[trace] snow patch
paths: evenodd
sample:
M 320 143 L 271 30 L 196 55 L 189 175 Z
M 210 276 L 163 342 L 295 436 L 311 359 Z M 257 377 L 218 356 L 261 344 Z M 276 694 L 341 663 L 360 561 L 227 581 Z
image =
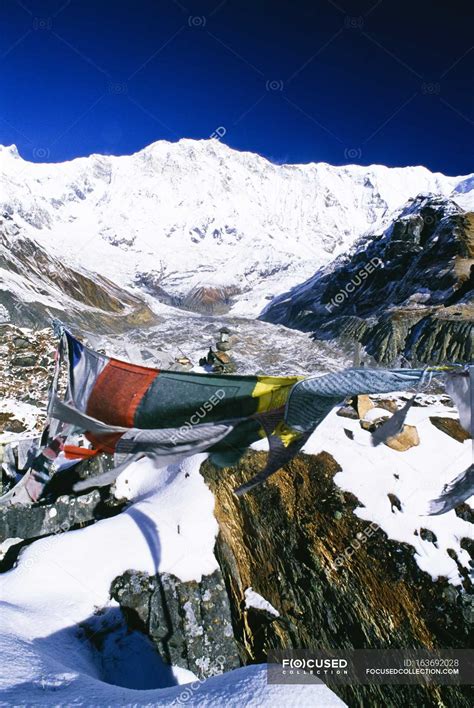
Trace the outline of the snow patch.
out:
M 261 596 L 261 595 L 254 591 L 252 587 L 247 588 L 244 593 L 245 599 L 245 606 L 247 609 L 251 607 L 264 611 L 276 617 L 280 617 L 280 613 L 271 605 L 271 603 Z
M 435 397 L 419 396 L 429 406 L 411 407 L 406 420 L 407 424 L 416 426 L 421 443 L 404 452 L 395 451 L 383 444 L 372 448 L 370 433 L 361 428 L 358 420 L 337 416 L 337 407 L 330 413 L 304 446 L 303 451 L 309 454 L 317 454 L 324 450 L 331 454 L 343 469 L 333 479 L 340 488 L 355 495 L 362 505 L 354 511 L 359 518 L 375 523 L 393 540 L 410 544 L 415 550 L 415 559 L 420 569 L 430 574 L 433 580 L 444 575 L 453 585 L 460 585 L 462 581 L 456 562 L 448 553 L 448 549 L 454 550 L 461 565 L 470 570 L 470 555 L 459 545 L 463 538 L 474 539 L 473 525 L 456 515 L 454 510 L 439 516 L 427 516 L 428 502 L 438 497 L 444 485 L 452 480 L 472 463 L 472 439 L 460 443 L 434 426 L 429 420 L 429 416 L 458 417 L 457 411 L 442 404 Z M 419 530 L 423 528 L 431 531 L 437 539 L 435 543 L 421 538 Z M 372 419 L 380 414 L 389 415 L 384 409 L 372 409 L 366 417 Z M 388 494 L 394 495 L 400 502 L 402 511 L 392 506 Z M 346 435 L 345 430 L 351 433 L 351 439 Z M 467 502 L 473 504 L 474 498 Z

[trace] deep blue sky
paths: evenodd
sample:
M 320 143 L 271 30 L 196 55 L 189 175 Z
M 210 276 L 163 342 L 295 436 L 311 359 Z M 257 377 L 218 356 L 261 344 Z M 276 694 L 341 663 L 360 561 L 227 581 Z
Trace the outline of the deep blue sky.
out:
M 22 156 L 33 161 L 58 161 L 95 152 L 118 154 L 131 153 L 158 139 L 207 138 L 221 125 L 226 131 L 223 141 L 233 147 L 258 152 L 277 162 L 383 163 L 390 165 L 422 164 L 452 175 L 473 172 L 474 93 L 472 84 L 474 51 L 472 2 L 399 1 L 314 0 L 310 2 L 267 0 L 118 0 L 2 0 L 0 40 L 0 144 L 16 143 Z

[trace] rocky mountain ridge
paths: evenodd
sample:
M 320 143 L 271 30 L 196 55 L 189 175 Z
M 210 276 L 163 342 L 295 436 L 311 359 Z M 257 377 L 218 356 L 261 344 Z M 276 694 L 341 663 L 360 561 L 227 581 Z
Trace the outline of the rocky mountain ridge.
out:
M 430 195 L 413 198 L 402 212 L 382 234 L 362 238 L 349 253 L 317 271 L 309 280 L 271 302 L 262 315 L 262 319 L 311 332 L 316 339 L 358 341 L 365 349 L 367 354 L 384 363 L 394 363 L 402 357 L 413 362 L 472 361 L 472 324 L 474 317 L 472 298 L 474 263 L 474 213 L 463 211 L 454 201 Z
M 62 319 L 66 316 L 70 325 L 95 331 L 110 332 L 124 331 L 134 325 L 151 325 L 157 319 L 142 298 L 96 273 L 92 273 L 78 266 L 69 265 L 40 246 L 38 242 L 26 236 L 12 217 L 5 213 L 0 218 L 0 322 L 8 322 L 37 328 L 47 324 L 55 317 Z

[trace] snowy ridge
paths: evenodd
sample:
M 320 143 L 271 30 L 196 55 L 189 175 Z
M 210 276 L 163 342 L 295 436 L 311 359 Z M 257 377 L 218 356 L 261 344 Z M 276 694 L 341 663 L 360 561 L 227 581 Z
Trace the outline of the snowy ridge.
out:
M 89 706 L 119 705 L 162 706 L 186 704 L 212 706 L 257 706 L 294 705 L 343 706 L 343 702 L 323 685 L 303 686 L 267 686 L 265 665 L 248 667 L 203 681 L 187 670 L 177 667 L 167 668 L 139 632 L 128 633 L 115 645 L 111 645 L 113 671 L 107 673 L 88 641 L 78 633 L 78 625 L 94 617 L 96 632 L 107 624 L 107 613 L 117 608 L 117 602 L 109 600 L 110 584 L 117 575 L 132 567 L 150 573 L 171 572 L 182 580 L 199 579 L 218 568 L 213 550 L 218 525 L 213 515 L 213 497 L 199 473 L 199 466 L 205 456 L 200 455 L 158 471 L 148 462 L 142 461 L 125 471 L 117 483 L 117 496 L 132 499 L 131 507 L 118 516 L 100 521 L 90 527 L 37 541 L 23 551 L 16 567 L 0 577 L 1 598 L 2 670 L 0 688 L 6 704 L 45 705 L 83 705 L 85 695 Z M 152 685 L 148 689 L 136 690 L 137 680 L 139 685 Z
M 124 286 L 145 282 L 147 290 L 182 301 L 200 287 L 231 287 L 235 314 L 257 314 L 270 296 L 280 293 L 311 275 L 315 269 L 347 249 L 361 234 L 378 228 L 411 197 L 425 191 L 447 196 L 457 190 L 456 195 L 465 199 L 472 193 L 472 177 L 448 177 L 421 167 L 391 168 L 378 165 L 335 167 L 321 162 L 302 165 L 276 165 L 255 154 L 233 150 L 216 140 L 182 140 L 176 143 L 160 141 L 131 156 L 114 157 L 97 155 L 57 164 L 38 164 L 25 162 L 14 147 L 0 148 L 0 208 L 49 251 L 75 266 L 79 264 Z

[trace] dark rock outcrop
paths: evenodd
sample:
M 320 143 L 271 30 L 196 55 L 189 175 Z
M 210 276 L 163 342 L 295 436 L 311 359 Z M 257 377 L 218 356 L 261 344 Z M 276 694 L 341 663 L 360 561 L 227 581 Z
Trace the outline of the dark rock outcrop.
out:
M 192 289 L 183 299 L 181 303 L 181 307 L 195 312 L 217 315 L 227 313 L 234 302 L 235 296 L 241 293 L 240 288 L 233 286 L 224 286 L 220 287 L 206 286 L 199 286 Z
M 217 569 L 212 575 L 204 576 L 199 583 L 194 581 L 183 582 L 171 574 L 163 573 L 152 577 L 132 570 L 115 579 L 111 588 L 111 596 L 118 601 L 128 620 L 129 626 L 142 630 L 151 638 L 163 659 L 166 663 L 190 670 L 202 679 L 240 666 L 239 656 L 233 634 L 230 606 L 223 578 Z
M 0 507 L 0 543 L 9 538 L 34 539 L 66 531 L 76 526 L 89 523 L 96 518 L 96 510 L 102 500 L 99 491 L 95 490 L 87 494 L 77 497 L 71 497 L 65 496 L 58 498 L 54 504 L 39 504 L 31 506 L 16 505 L 5 507 Z
M 336 461 L 325 452 L 315 456 L 300 455 L 263 486 L 237 500 L 232 491 L 263 467 L 264 453 L 250 452 L 238 467 L 218 470 L 208 463 L 203 464 L 202 474 L 216 497 L 215 512 L 220 528 L 216 549 L 232 607 L 234 629 L 244 663 L 265 661 L 268 650 L 288 647 L 305 648 L 348 649 L 466 647 L 470 630 L 469 619 L 472 612 L 472 596 L 441 578 L 436 582 L 420 570 L 413 557 L 414 547 L 390 540 L 378 526 L 362 520 L 352 513 L 358 502 L 353 496 L 338 489 L 332 479 L 339 468 Z M 452 706 L 467 707 L 469 703 L 467 688 L 436 686 L 352 686 L 331 687 L 351 706 Z M 272 604 L 280 616 L 267 616 L 244 605 L 244 592 L 250 586 Z M 471 587 L 465 573 L 466 590 Z
M 183 296 L 171 295 L 166 288 L 166 273 L 164 268 L 162 271 L 139 272 L 135 275 L 134 284 L 152 295 L 159 301 L 171 306 L 207 315 L 219 315 L 228 312 L 235 301 L 235 297 L 242 292 L 241 288 L 232 285 L 226 286 L 197 285 Z
M 393 363 L 402 357 L 414 362 L 437 363 L 447 361 L 471 361 L 473 356 L 473 311 L 472 296 L 474 281 L 474 214 L 464 212 L 452 201 L 440 197 L 420 196 L 410 202 L 404 211 L 382 235 L 363 237 L 349 255 L 342 256 L 301 285 L 273 300 L 262 314 L 261 319 L 311 332 L 318 339 L 338 339 L 343 343 L 361 342 L 367 354 L 384 363 Z

